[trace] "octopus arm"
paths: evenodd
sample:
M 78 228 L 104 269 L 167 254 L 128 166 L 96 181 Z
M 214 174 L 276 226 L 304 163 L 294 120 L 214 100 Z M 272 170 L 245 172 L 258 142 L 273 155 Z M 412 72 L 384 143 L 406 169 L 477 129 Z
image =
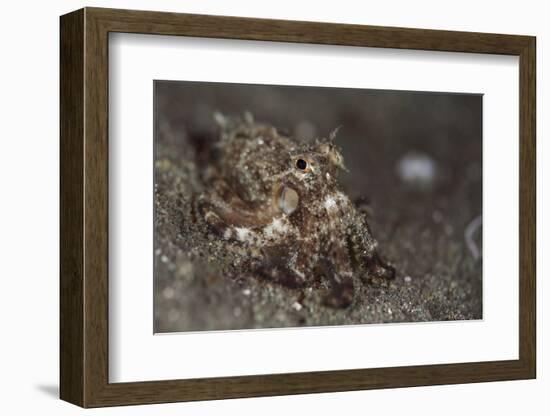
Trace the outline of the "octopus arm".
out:
M 356 211 L 348 225 L 349 231 L 350 250 L 354 261 L 358 265 L 362 272 L 362 277 L 369 282 L 376 283 L 384 283 L 395 278 L 395 268 L 383 260 L 380 256 L 377 249 L 378 245 L 372 234 L 364 214 Z

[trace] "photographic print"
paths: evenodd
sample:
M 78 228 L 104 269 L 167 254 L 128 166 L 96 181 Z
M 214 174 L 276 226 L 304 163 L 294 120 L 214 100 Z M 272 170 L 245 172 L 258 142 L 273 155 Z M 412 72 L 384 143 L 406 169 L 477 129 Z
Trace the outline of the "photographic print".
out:
M 465 320 L 482 319 L 482 94 L 474 94 L 319 87 L 262 85 L 158 80 L 154 82 L 154 328 L 155 333 Z

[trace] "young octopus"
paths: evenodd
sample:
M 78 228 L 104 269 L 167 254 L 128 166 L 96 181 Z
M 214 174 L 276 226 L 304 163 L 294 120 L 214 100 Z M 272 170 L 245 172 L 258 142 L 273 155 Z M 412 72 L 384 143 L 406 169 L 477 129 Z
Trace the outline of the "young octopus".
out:
M 394 277 L 395 269 L 382 261 L 377 251 L 377 242 L 372 235 L 364 213 L 358 210 L 339 186 L 338 172 L 345 169 L 342 154 L 334 143 L 335 131 L 327 139 L 317 140 L 312 144 L 302 144 L 279 132 L 271 125 L 255 122 L 251 114 L 247 113 L 242 117 L 232 118 L 216 114 L 215 118 L 221 129 L 220 139 L 215 146 L 216 151 L 207 176 L 205 190 L 198 199 L 199 212 L 210 228 L 221 238 L 244 246 L 248 255 L 244 267 L 248 270 L 287 287 L 300 288 L 312 287 L 314 283 L 324 278 L 330 289 L 324 299 L 326 305 L 338 308 L 348 307 L 354 302 L 357 277 L 364 282 L 384 282 Z

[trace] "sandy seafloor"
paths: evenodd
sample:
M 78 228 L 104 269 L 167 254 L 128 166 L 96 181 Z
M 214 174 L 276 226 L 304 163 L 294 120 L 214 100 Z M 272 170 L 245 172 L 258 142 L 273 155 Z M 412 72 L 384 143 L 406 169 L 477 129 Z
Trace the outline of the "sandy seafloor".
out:
M 482 178 L 481 97 L 476 95 L 438 94 L 382 91 L 365 91 L 289 88 L 216 84 L 155 82 L 155 252 L 155 332 L 215 330 L 376 323 L 482 319 L 482 275 L 481 240 Z M 342 125 L 337 139 L 350 172 L 341 176 L 342 187 L 352 199 L 367 197 L 369 201 L 370 225 L 380 245 L 380 254 L 394 265 L 397 271 L 396 279 L 387 287 L 359 285 L 355 303 L 347 309 L 335 309 L 322 305 L 323 289 L 290 289 L 245 272 L 234 279 L 224 272 L 234 259 L 224 254 L 225 246 L 190 216 L 192 199 L 202 187 L 199 172 L 205 162 L 201 158 L 201 148 L 216 139 L 217 129 L 212 117 L 214 111 L 236 114 L 251 110 L 257 120 L 269 123 L 304 140 L 327 135 L 337 126 Z

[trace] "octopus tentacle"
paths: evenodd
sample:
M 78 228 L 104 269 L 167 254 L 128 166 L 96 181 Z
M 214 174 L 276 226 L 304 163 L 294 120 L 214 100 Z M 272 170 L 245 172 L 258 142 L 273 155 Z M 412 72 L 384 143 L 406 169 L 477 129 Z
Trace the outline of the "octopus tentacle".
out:
M 391 265 L 382 260 L 377 250 L 378 244 L 372 235 L 370 228 L 363 213 L 357 212 L 349 225 L 350 231 L 350 238 L 351 252 L 355 261 L 363 270 L 363 279 L 370 283 L 380 284 L 395 278 L 395 268 Z
M 332 285 L 330 293 L 324 299 L 324 303 L 329 306 L 342 308 L 347 307 L 353 303 L 355 291 L 353 276 L 353 270 L 351 261 L 349 255 L 346 239 L 333 239 L 329 248 L 329 253 L 332 260 L 329 264 L 328 270 Z

